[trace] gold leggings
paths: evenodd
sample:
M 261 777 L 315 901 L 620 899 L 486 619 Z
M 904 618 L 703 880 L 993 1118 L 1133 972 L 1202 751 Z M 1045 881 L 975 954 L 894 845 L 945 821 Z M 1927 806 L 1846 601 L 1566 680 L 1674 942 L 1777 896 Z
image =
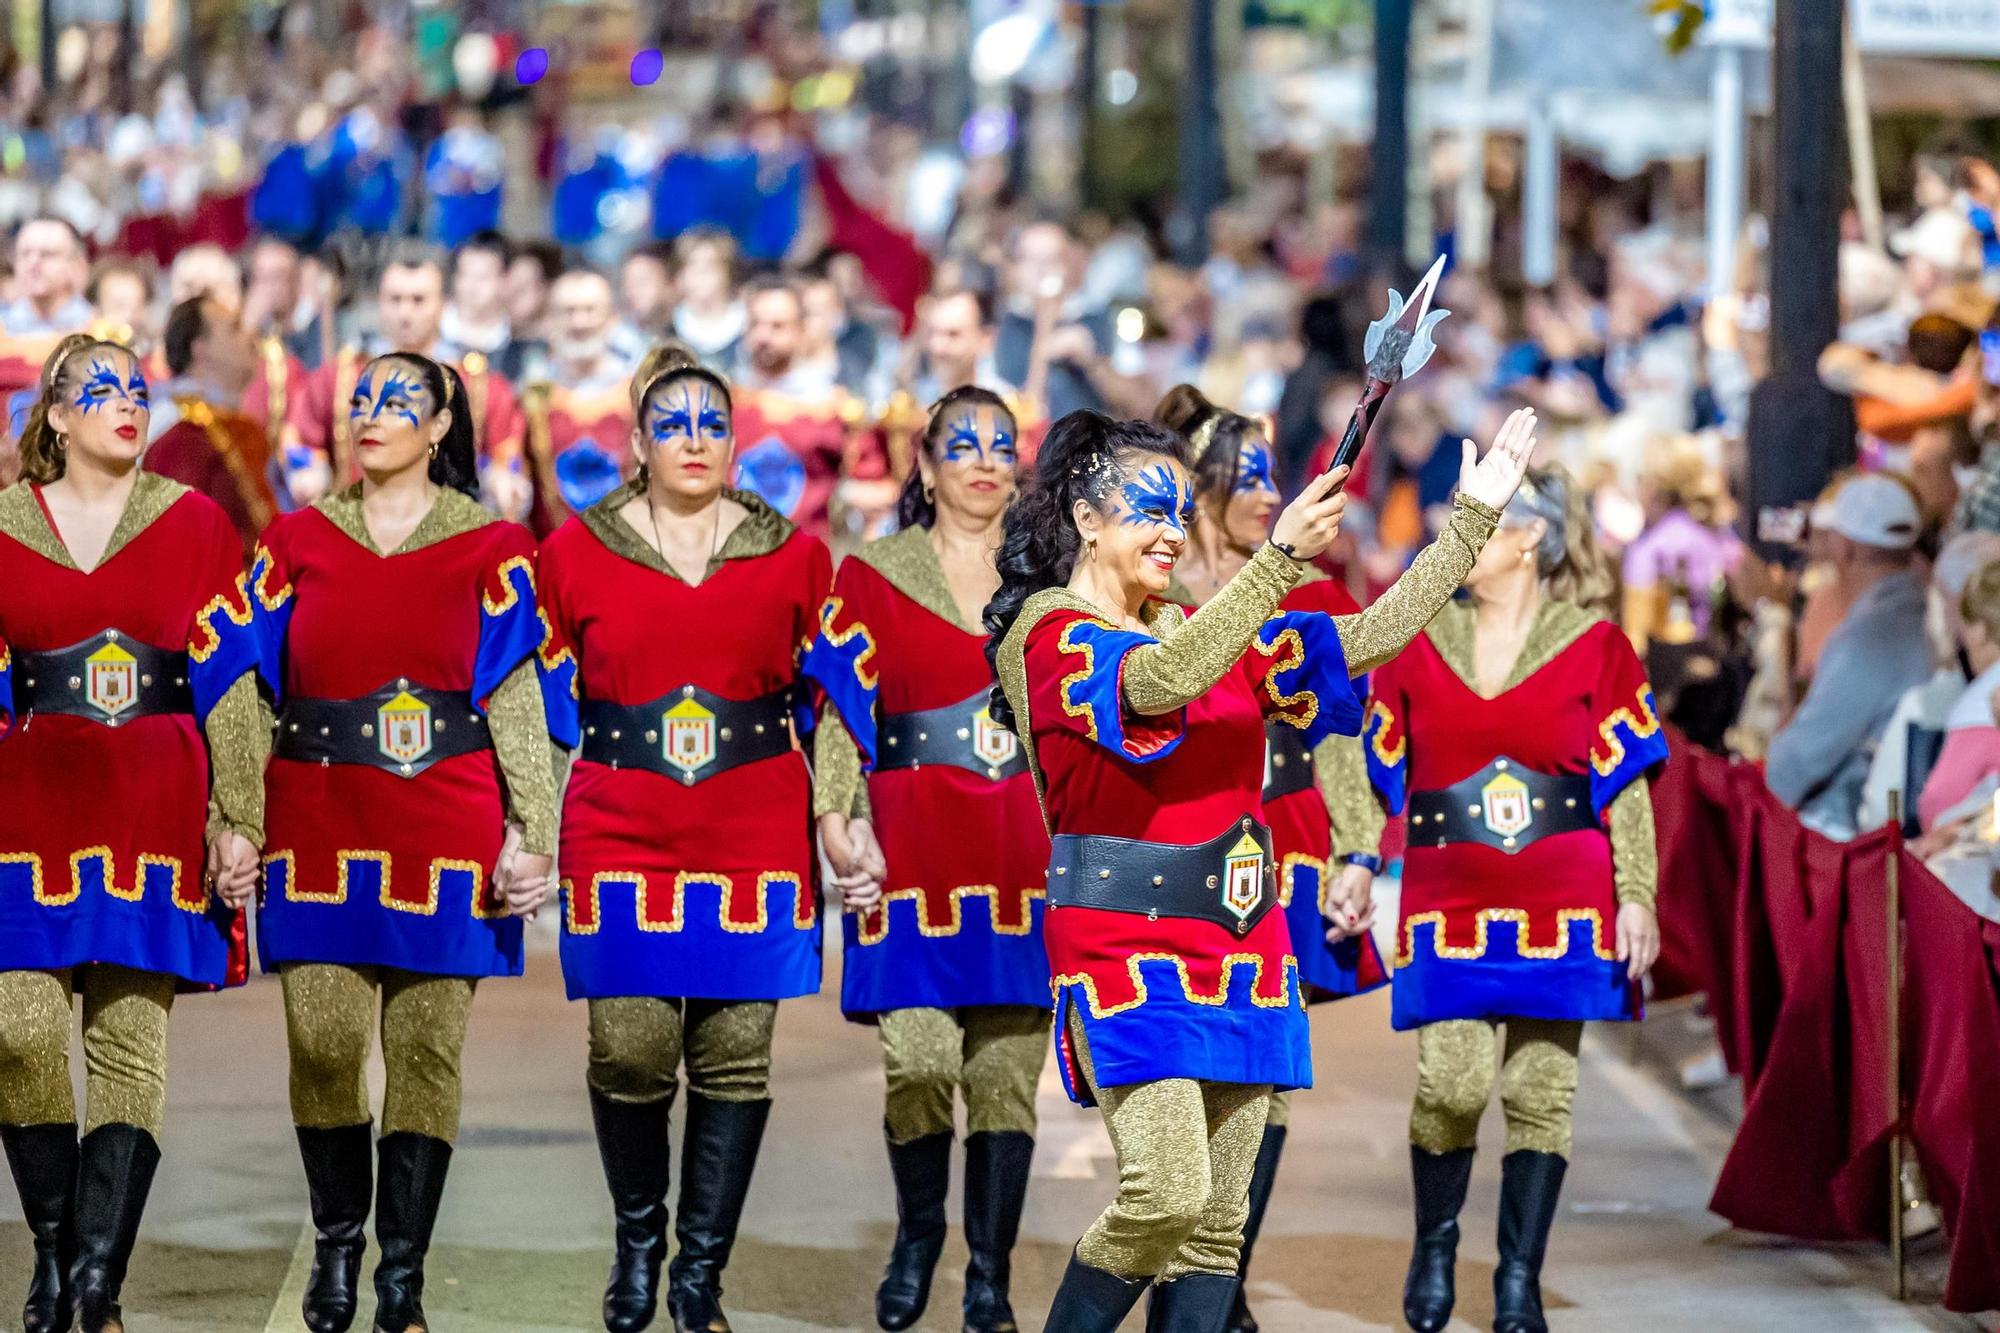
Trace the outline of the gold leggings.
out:
M 86 1133 L 104 1124 L 131 1124 L 160 1137 L 163 1123 L 167 1025 L 176 985 L 175 977 L 108 964 L 93 964 L 76 969 L 0 971 L 0 1124 L 19 1125 L 75 1122 L 76 1110 L 68 1060 L 72 994 L 83 996 L 83 1045 L 86 1075 Z
M 724 1001 L 643 997 L 615 997 L 589 1000 L 589 1049 L 587 1081 L 591 1088 L 613 1101 L 640 1104 L 673 1099 L 678 1089 L 678 1070 L 685 1056 L 690 1090 L 710 1100 L 729 1102 L 761 1101 L 769 1097 L 769 1075 L 777 1005 L 771 1001 Z
M 1584 1023 L 1578 1021 L 1507 1018 L 1500 1088 L 1508 1151 L 1533 1150 L 1568 1157 L 1571 1148 L 1572 1104 L 1578 1080 L 1578 1049 Z M 1435 1154 L 1476 1146 L 1478 1123 L 1490 1097 L 1500 1040 L 1494 1020 L 1454 1020 L 1432 1023 L 1418 1029 L 1419 1077 L 1409 1130 L 1412 1144 Z
M 1243 1229 L 1248 1214 L 1248 1190 L 1267 1117 L 1270 1087 L 1173 1078 L 1095 1091 L 1116 1155 L 1120 1176 L 1118 1196 L 1081 1237 L 1075 1251 L 1081 1262 L 1129 1279 L 1156 1277 L 1164 1282 L 1190 1273 L 1233 1275 L 1238 1271 Z M 1096 1086 L 1081 1020 L 1072 1017 L 1071 1038 L 1087 1084 Z
M 967 1133 L 1014 1131 L 1032 1134 L 1036 1130 L 1035 1091 L 1049 1044 L 1050 1013 L 1044 1008 L 1016 1005 L 978 1005 L 949 1009 L 912 1007 L 884 1012 L 877 1019 L 886 1072 L 885 1118 L 889 1141 L 899 1144 L 954 1129 L 955 1096 L 962 1087 L 967 1109 Z
M 381 1133 L 412 1132 L 452 1142 L 458 1132 L 462 1098 L 461 1060 L 474 985 L 472 978 L 417 973 L 386 967 L 294 962 L 281 969 L 290 1058 L 290 1099 L 294 1123 L 306 1128 L 335 1128 L 370 1121 L 366 1070 L 380 989 L 380 1026 L 386 1075 Z

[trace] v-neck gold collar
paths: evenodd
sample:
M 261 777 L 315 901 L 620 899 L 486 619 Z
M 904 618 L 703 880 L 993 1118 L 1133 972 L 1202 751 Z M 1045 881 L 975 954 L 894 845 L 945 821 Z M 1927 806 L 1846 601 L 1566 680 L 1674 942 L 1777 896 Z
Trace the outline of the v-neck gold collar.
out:
M 0 531 L 62 567 L 84 573 L 55 529 L 30 483 L 21 481 L 0 491 Z M 186 486 L 156 474 L 139 471 L 98 562 L 89 573 L 102 568 L 190 489 Z
M 635 477 L 576 516 L 610 551 L 643 567 L 685 583 L 683 576 L 669 565 L 658 549 L 625 521 L 620 512 L 626 504 L 644 494 L 645 478 Z M 711 557 L 701 579 L 706 584 L 728 560 L 756 558 L 779 549 L 795 530 L 794 525 L 754 493 L 725 487 L 722 496 L 741 505 L 747 514 Z
M 953 627 L 965 633 L 978 633 L 965 625 L 927 528 L 912 526 L 862 546 L 852 557 L 875 570 L 900 592 Z
M 1603 617 L 1573 603 L 1544 598 L 1499 694 L 1512 691 L 1569 647 Z M 1485 697 L 1478 688 L 1474 644 L 1477 617 L 1469 600 L 1453 600 L 1438 615 L 1425 631 L 1445 662 L 1475 694 Z
M 382 552 L 368 529 L 362 505 L 362 484 L 357 482 L 340 491 L 323 497 L 313 506 L 341 531 L 371 554 L 385 558 L 414 552 L 498 520 L 475 499 L 449 487 L 441 488 L 431 506 L 404 540 L 393 552 Z

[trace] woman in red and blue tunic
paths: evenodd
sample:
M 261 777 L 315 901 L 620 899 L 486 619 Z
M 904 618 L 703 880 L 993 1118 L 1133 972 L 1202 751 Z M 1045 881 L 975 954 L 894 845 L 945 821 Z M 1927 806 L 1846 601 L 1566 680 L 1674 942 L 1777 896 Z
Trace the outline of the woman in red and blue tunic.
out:
M 370 1118 L 364 1071 L 379 1002 L 386 1076 L 376 1188 L 376 1329 L 392 1333 L 423 1326 L 423 1266 L 460 1117 L 462 1044 L 476 981 L 522 972 L 522 921 L 549 897 L 556 811 L 554 776 L 535 657 L 541 637 L 528 532 L 494 518 L 477 502 L 471 419 L 457 372 L 416 354 L 391 354 L 368 363 L 358 380 L 347 416 L 364 479 L 269 528 L 253 563 L 249 590 L 263 646 L 262 676 L 278 711 L 264 795 L 268 817 L 258 935 L 262 963 L 282 976 L 291 1062 L 291 1100 L 318 1239 L 302 1309 L 308 1328 L 336 1333 L 351 1323 L 370 1196 Z
M 811 778 L 798 741 L 802 654 L 814 635 L 832 577 L 829 551 L 755 496 L 726 486 L 734 438 L 728 385 L 673 347 L 647 358 L 636 387 L 639 475 L 556 531 L 543 545 L 539 565 L 550 634 L 544 649 L 556 739 L 579 747 L 568 779 L 561 841 L 562 961 L 569 997 L 589 1001 L 589 1097 L 618 1230 L 603 1312 L 610 1330 L 641 1329 L 652 1320 L 667 1241 L 668 1119 L 684 1059 L 689 1085 L 676 1239 L 666 1298 L 676 1332 L 727 1333 L 721 1285 L 770 1109 L 770 1054 L 778 1001 L 818 991 L 821 933 L 811 819 Z
M 1369 886 L 1380 864 L 1377 850 L 1384 820 L 1371 791 L 1358 737 L 1337 734 L 1306 748 L 1296 727 L 1277 720 L 1268 724 L 1263 807 L 1279 869 L 1279 897 L 1297 953 L 1301 983 L 1309 1005 L 1365 993 L 1388 983 L 1387 970 L 1370 934 Z M 1218 407 L 1189 384 L 1171 389 L 1155 410 L 1154 420 L 1190 440 L 1198 519 L 1177 569 L 1172 599 L 1193 610 L 1221 590 L 1266 541 L 1280 502 L 1265 428 L 1253 419 Z M 1256 1333 L 1244 1291 L 1250 1259 L 1272 1192 L 1288 1129 L 1290 1095 L 1274 1092 L 1251 1181 L 1239 1286 L 1227 1333 Z M 1349 617 L 1361 610 L 1341 585 L 1310 566 L 1280 604 L 1281 610 Z
M 1337 534 L 1344 470 L 1316 477 L 1276 521 L 1272 539 L 1193 617 L 1163 599 L 1195 513 L 1187 442 L 1160 427 L 1074 412 L 1053 427 L 1030 483 L 1009 514 L 999 562 L 1003 584 L 986 614 L 1005 715 L 1021 736 L 1053 839 L 1045 932 L 1053 977 L 1058 1064 L 1073 1097 L 1100 1105 L 1119 1161 L 1120 1195 L 1080 1240 L 1045 1326 L 1060 1333 L 1108 1333 L 1154 1282 L 1151 1327 L 1209 1333 L 1226 1321 L 1234 1302 L 1249 1182 L 1272 1090 L 1308 1086 L 1312 1078 L 1298 966 L 1276 891 L 1276 860 L 1261 805 L 1265 721 L 1287 718 L 1310 747 L 1328 734 L 1359 731 L 1362 711 L 1347 678 L 1387 660 L 1442 606 L 1471 563 L 1519 478 L 1532 432 L 1510 430 L 1482 464 L 1468 458 L 1453 524 L 1373 609 L 1345 620 L 1278 609 L 1309 563 Z
M 933 408 L 902 498 L 900 532 L 864 547 L 842 565 L 806 668 L 829 700 L 816 735 L 815 804 L 828 857 L 845 891 L 843 1010 L 879 1028 L 887 1077 L 884 1124 L 898 1205 L 898 1233 L 875 1309 L 883 1329 L 906 1329 L 922 1315 L 944 1238 L 956 1095 L 962 1088 L 966 1107 L 965 1230 L 969 1249 L 962 1326 L 973 1333 L 1001 1333 L 1016 1327 L 1008 1295 L 1011 1253 L 1024 1202 L 1036 1126 L 1035 1095 L 1050 1032 L 1048 970 L 1041 929 L 1048 842 L 1018 741 L 988 715 L 991 676 L 976 623 L 999 582 L 993 559 L 1016 480 L 1016 421 L 999 396 L 969 385 L 947 393 Z
M 255 641 L 241 612 L 241 548 L 219 507 L 183 486 L 139 470 L 149 419 L 148 383 L 130 350 L 80 334 L 62 339 L 45 364 L 21 443 L 22 481 L 0 493 L 0 785 L 0 1134 L 36 1251 L 22 1325 L 33 1332 L 118 1325 L 120 1286 L 161 1151 L 168 1014 L 177 990 L 211 990 L 243 980 L 240 917 L 210 894 L 215 882 L 240 904 L 255 882 L 257 829 L 209 822 L 210 785 L 255 785 L 242 742 L 256 730 Z M 82 996 L 86 1115 L 80 1151 L 69 1062 L 72 996 Z
M 1460 1212 L 1498 1055 L 1508 1151 L 1503 1158 L 1494 1326 L 1501 1333 L 1545 1333 L 1538 1279 L 1570 1148 L 1578 1046 L 1584 1022 L 1637 1017 L 1640 980 L 1658 954 L 1655 847 L 1647 773 L 1667 756 L 1650 688 L 1625 634 L 1601 614 L 1614 586 L 1608 564 L 1595 543 L 1585 494 L 1564 472 L 1531 472 L 1466 582 L 1469 598 L 1441 614 L 1411 649 L 1375 677 L 1364 744 L 1371 774 L 1390 809 L 1409 812 L 1391 1009 L 1395 1027 L 1418 1031 L 1419 1075 L 1410 1128 L 1417 1236 L 1405 1288 L 1405 1318 L 1418 1331 L 1441 1330 L 1451 1318 Z

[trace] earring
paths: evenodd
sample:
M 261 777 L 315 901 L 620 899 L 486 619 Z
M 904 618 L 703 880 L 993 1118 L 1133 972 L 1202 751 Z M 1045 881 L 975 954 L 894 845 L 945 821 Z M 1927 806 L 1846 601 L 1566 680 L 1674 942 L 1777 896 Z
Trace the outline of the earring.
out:
M 922 493 L 926 503 L 934 503 L 935 495 L 935 487 L 931 484 L 927 483 L 922 486 Z
M 434 441 L 429 445 L 428 455 L 429 459 L 434 460 L 437 458 L 439 450 L 439 442 Z

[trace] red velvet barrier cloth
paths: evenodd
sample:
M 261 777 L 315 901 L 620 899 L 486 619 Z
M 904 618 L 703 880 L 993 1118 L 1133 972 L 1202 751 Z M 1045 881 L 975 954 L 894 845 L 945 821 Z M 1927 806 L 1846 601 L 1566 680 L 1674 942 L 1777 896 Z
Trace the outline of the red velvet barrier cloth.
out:
M 837 167 L 828 159 L 816 156 L 813 161 L 814 176 L 829 225 L 829 243 L 855 254 L 884 303 L 899 313 L 903 333 L 907 335 L 913 326 L 918 302 L 929 287 L 932 271 L 930 258 L 909 233 L 897 228 L 856 200 L 841 180 Z
M 125 218 L 111 252 L 133 257 L 150 257 L 164 269 L 179 251 L 197 243 L 213 243 L 233 252 L 249 240 L 248 191 L 237 191 L 224 194 L 203 195 L 190 215 L 160 214 L 138 215 Z
M 1903 943 L 1903 1117 L 1951 1242 L 1946 1307 L 1966 1312 L 2000 1308 L 2000 926 L 1980 919 L 1885 829 L 1841 845 L 1809 832 L 1765 790 L 1759 770 L 1678 744 L 1654 788 L 1661 846 L 1662 994 L 1706 991 L 1726 1058 L 1744 1082 L 1745 1116 L 1718 1180 L 1710 1208 L 1739 1227 L 1815 1240 L 1887 1238 L 1887 1139 L 1891 1126 L 1887 1010 L 1889 942 L 1887 865 L 1898 858 Z

